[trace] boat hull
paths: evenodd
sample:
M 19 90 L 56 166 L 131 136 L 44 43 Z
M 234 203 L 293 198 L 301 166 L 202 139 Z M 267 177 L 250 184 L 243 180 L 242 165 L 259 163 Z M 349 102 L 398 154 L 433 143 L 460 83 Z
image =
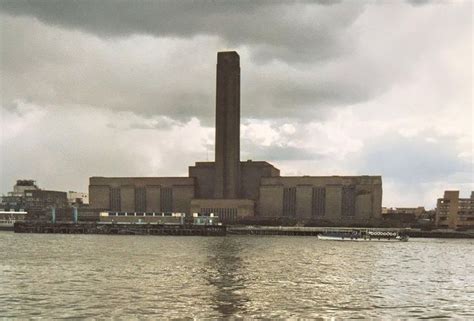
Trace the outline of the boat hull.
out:
M 401 242 L 408 241 L 408 239 L 406 238 L 397 237 L 393 238 L 374 238 L 352 237 L 354 238 L 348 237 L 328 236 L 323 235 L 319 235 L 316 237 L 320 240 L 341 241 L 346 241 L 367 242 Z
M 0 231 L 13 231 L 14 229 L 14 224 L 12 223 L 0 223 Z

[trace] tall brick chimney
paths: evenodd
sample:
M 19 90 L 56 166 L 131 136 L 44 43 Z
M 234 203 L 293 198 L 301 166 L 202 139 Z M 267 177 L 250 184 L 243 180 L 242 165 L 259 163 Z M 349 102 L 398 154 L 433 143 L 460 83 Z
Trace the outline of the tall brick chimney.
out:
M 215 198 L 240 198 L 240 58 L 237 52 L 233 51 L 228 52 L 218 52 L 217 57 L 216 98 L 216 130 L 215 153 Z

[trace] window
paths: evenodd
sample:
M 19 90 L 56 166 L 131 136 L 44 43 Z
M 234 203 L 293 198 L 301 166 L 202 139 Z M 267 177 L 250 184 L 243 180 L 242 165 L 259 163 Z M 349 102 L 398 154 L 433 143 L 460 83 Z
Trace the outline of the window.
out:
M 355 187 L 353 186 L 344 186 L 342 190 L 342 216 L 355 216 Z
M 138 212 L 145 212 L 146 210 L 146 192 L 144 187 L 137 187 L 139 188 L 135 188 L 135 211 Z
M 290 187 L 288 188 L 284 188 L 283 195 L 283 216 L 290 217 L 294 217 L 296 213 L 296 187 Z
M 164 212 L 172 212 L 173 208 L 173 197 L 172 188 L 166 187 L 168 188 L 161 188 L 160 190 L 161 204 L 161 211 Z
M 113 211 L 120 211 L 121 209 L 121 203 L 120 188 L 111 188 L 110 191 L 110 210 Z
M 326 189 L 323 187 L 314 187 L 312 190 L 312 216 L 315 217 L 320 216 L 324 216 L 325 212 L 325 207 Z

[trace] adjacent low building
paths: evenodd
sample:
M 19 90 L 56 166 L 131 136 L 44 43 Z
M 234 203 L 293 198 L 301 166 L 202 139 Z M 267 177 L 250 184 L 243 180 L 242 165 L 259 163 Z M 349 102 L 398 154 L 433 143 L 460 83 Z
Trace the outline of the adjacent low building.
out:
M 12 192 L 9 192 L 7 196 L 2 196 L 0 205 L 0 209 L 6 211 L 27 211 L 30 217 L 34 217 L 37 218 L 43 215 L 52 207 L 60 209 L 67 208 L 68 206 L 67 192 L 47 190 L 42 189 L 37 186 L 34 180 L 17 180 Z
M 19 179 L 21 180 L 17 180 L 15 185 L 13 186 L 13 190 L 10 192 L 8 192 L 8 196 L 15 197 L 22 197 L 25 195 L 25 191 L 35 190 L 39 190 L 39 188 L 36 184 L 36 180 L 26 179 Z
M 415 225 L 418 221 L 420 219 L 424 218 L 426 211 L 424 207 L 402 207 L 390 208 L 382 207 L 382 218 L 385 223 L 392 225 L 407 225 L 405 226 Z
M 317 221 L 343 225 L 377 224 L 381 217 L 382 191 L 382 176 L 280 176 L 280 170 L 266 161 L 240 161 L 240 60 L 237 52 L 218 52 L 216 84 L 216 137 L 214 162 L 197 162 L 189 168 L 189 177 L 91 177 L 89 183 L 90 208 L 93 210 L 140 213 L 149 212 L 181 212 L 189 215 L 193 213 L 216 214 L 224 223 L 232 223 L 247 219 L 262 220 L 283 218 L 297 222 Z
M 474 229 L 474 191 L 471 193 L 471 198 L 459 198 L 459 191 L 444 191 L 444 197 L 437 200 L 436 217 L 436 225 L 438 228 L 461 229 Z

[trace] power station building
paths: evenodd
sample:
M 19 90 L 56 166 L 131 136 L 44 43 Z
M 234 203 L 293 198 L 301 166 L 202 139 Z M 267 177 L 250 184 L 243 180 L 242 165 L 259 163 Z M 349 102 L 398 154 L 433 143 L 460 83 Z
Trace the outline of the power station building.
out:
M 280 176 L 280 170 L 265 161 L 240 161 L 240 56 L 234 51 L 217 53 L 215 162 L 196 162 L 194 166 L 189 166 L 189 177 L 91 177 L 89 187 L 90 207 L 97 209 L 120 212 L 154 212 L 215 213 L 225 222 L 236 222 L 243 219 L 286 218 L 302 221 L 322 221 L 345 225 L 352 224 L 368 224 L 378 222 L 381 216 L 382 192 L 382 183 L 381 176 L 308 176 L 290 177 Z

